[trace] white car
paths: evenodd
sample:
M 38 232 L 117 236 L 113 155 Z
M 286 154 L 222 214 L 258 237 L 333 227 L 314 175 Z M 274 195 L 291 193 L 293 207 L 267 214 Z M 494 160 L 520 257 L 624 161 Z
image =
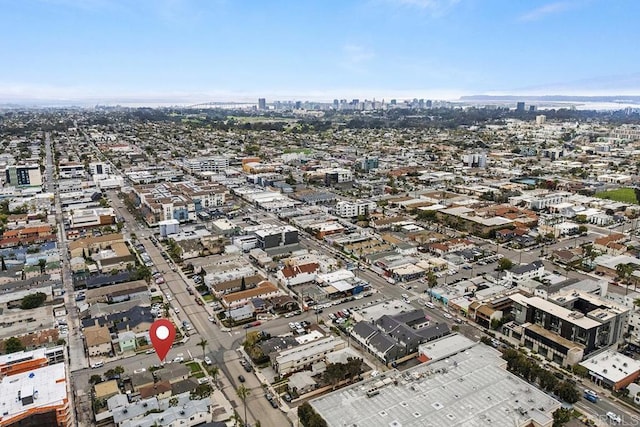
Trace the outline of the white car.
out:
M 606 413 L 606 414 L 609 419 L 614 422 L 620 424 L 622 420 L 621 421 L 621 417 L 617 414 L 613 412 L 610 411 Z
M 208 365 L 212 365 L 212 360 L 207 356 L 204 358 L 204 362 Z
M 448 313 L 444 313 L 443 316 L 448 319 L 452 319 L 452 316 Z
M 140 368 L 135 370 L 134 369 L 134 374 L 139 374 L 144 372 L 147 370 L 144 368 Z

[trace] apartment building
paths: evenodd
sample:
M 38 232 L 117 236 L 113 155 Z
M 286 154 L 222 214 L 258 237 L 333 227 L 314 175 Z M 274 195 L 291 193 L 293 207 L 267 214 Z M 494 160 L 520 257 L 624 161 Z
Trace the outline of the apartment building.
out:
M 335 210 L 335 214 L 340 217 L 347 218 L 354 218 L 360 216 L 365 216 L 374 211 L 376 207 L 376 203 L 372 201 L 365 201 L 359 200 L 357 201 L 340 201 L 336 203 Z
M 2 409 L 2 415 L 0 415 L 0 426 L 23 426 L 21 425 L 68 427 L 72 427 L 71 413 L 67 391 L 69 386 L 64 363 L 56 363 L 47 366 L 37 367 L 6 376 L 0 379 L 0 405 Z
M 229 158 L 218 156 L 212 157 L 200 157 L 188 159 L 183 159 L 182 166 L 188 173 L 195 174 L 203 172 L 209 172 L 220 173 L 229 168 Z
M 621 340 L 626 330 L 629 309 L 589 293 L 577 290 L 564 290 L 551 296 L 546 300 L 537 296 L 527 297 L 521 294 L 510 295 L 515 326 L 504 328 L 505 334 L 520 340 L 521 344 L 535 351 L 539 354 L 564 366 L 572 365 L 581 361 L 583 357 L 598 350 L 613 346 Z
M 347 348 L 347 343 L 340 338 L 332 336 L 324 338 L 291 348 L 272 355 L 273 368 L 280 375 L 286 375 L 303 369 L 310 366 L 319 361 L 324 360 L 329 353 L 342 349 Z

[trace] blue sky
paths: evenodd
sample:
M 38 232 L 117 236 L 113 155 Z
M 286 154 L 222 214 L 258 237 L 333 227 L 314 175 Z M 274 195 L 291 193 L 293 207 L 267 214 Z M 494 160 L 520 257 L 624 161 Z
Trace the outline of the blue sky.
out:
M 452 98 L 467 94 L 640 94 L 640 57 L 638 53 L 640 2 L 633 0 L 563 0 L 559 1 L 487 0 L 0 0 L 0 103 L 25 99 L 116 100 L 207 100 L 252 99 L 260 95 L 272 99 L 392 98 Z

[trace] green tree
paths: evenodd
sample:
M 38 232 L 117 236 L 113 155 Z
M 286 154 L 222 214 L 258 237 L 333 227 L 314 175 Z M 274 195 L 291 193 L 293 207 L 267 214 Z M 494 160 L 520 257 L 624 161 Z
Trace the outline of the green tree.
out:
M 564 401 L 568 403 L 572 404 L 576 403 L 579 399 L 580 395 L 576 387 L 571 383 L 567 381 L 561 381 L 557 386 L 555 391 L 559 398 Z
M 313 408 L 308 402 L 306 402 L 299 406 L 297 411 L 300 424 L 305 427 L 327 427 L 327 423 Z
M 510 270 L 514 265 L 512 261 L 505 257 L 499 260 L 497 269 L 500 271 Z
M 11 337 L 7 339 L 4 342 L 5 353 L 8 354 L 18 352 L 25 350 L 25 347 L 19 339 L 15 337 Z
M 564 408 L 560 408 L 553 412 L 553 427 L 562 427 L 571 420 L 572 411 Z
M 47 297 L 45 293 L 37 292 L 38 293 L 30 294 L 24 296 L 21 302 L 21 309 L 25 310 L 39 307 L 45 302 Z
M 119 375 L 123 374 L 125 371 L 125 369 L 121 366 L 119 365 L 114 368 L 115 373 Z
M 102 380 L 102 376 L 97 374 L 93 374 L 89 379 L 89 384 L 96 384 L 101 382 Z
M 248 423 L 247 416 L 247 409 L 246 400 L 247 398 L 250 394 L 250 390 L 243 385 L 241 385 L 237 388 L 236 392 L 237 396 L 242 400 L 244 408 L 244 420 L 245 424 Z
M 178 405 L 179 401 L 180 400 L 176 397 L 173 397 L 169 400 L 168 405 L 169 403 L 169 407 L 176 407 Z
M 579 364 L 576 364 L 572 366 L 572 372 L 576 375 L 580 377 L 586 378 L 588 375 L 588 369 L 583 366 Z
M 426 276 L 426 280 L 427 286 L 430 292 L 429 291 L 430 301 L 431 299 L 432 301 L 433 297 L 431 290 L 436 286 L 437 286 L 437 277 L 433 271 L 429 269 Z
M 43 274 L 44 274 L 46 267 L 46 259 L 40 259 L 39 258 L 38 263 L 40 269 L 40 273 Z

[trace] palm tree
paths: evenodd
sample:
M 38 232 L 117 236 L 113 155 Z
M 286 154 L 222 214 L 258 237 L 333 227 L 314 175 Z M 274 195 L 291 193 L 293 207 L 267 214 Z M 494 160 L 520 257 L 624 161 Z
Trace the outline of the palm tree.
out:
M 174 397 L 169 400 L 169 407 L 174 407 L 178 405 L 179 401 L 177 397 Z
M 434 274 L 432 270 L 429 270 L 426 277 L 427 281 L 427 285 L 430 291 L 429 293 L 431 302 L 433 299 L 433 295 L 431 291 L 437 284 L 437 278 L 435 274 Z
M 214 384 L 218 385 L 217 384 L 217 378 L 219 375 L 219 368 L 216 366 L 212 366 L 209 370 L 209 372 L 213 380 Z
M 247 412 L 246 399 L 249 395 L 250 394 L 250 390 L 243 385 L 240 385 L 236 391 L 238 397 L 242 400 L 244 408 L 244 420 L 245 424 L 248 424 L 247 419 Z
M 197 345 L 201 347 L 203 351 L 203 360 L 205 356 L 205 351 L 207 344 L 208 346 L 208 341 L 204 339 L 201 339 L 201 340 Z
M 40 259 L 39 258 L 38 263 L 40 269 L 40 273 L 43 274 L 45 272 L 46 264 L 46 260 L 44 259 Z
M 617 274 L 623 282 L 626 282 L 625 291 L 625 295 L 627 294 L 628 290 L 628 277 L 630 277 L 633 272 L 633 265 L 631 264 L 621 264 L 623 263 L 616 265 L 616 270 Z
M 640 298 L 635 298 L 637 299 L 634 299 L 633 303 L 636 307 L 640 307 Z

